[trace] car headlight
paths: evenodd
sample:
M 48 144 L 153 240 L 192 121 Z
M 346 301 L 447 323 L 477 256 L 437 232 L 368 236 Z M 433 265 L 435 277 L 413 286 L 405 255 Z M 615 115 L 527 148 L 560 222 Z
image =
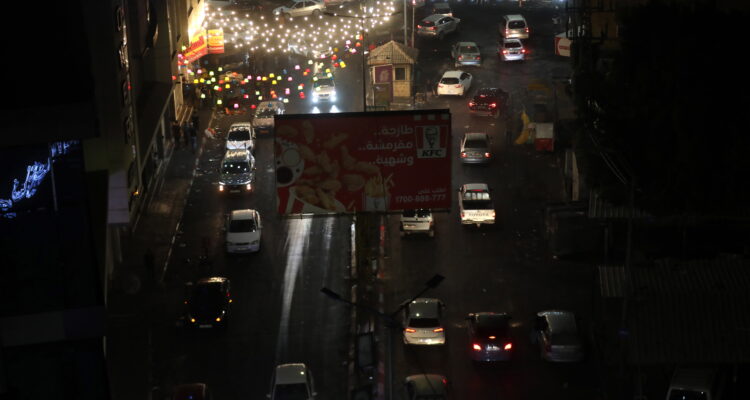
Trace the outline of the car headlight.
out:
M 251 245 L 255 245 L 259 244 L 259 240 L 255 240 L 251 242 Z
M 224 191 L 225 187 L 226 186 L 222 183 L 219 183 L 219 189 L 220 193 L 222 191 Z
M 318 94 L 315 92 L 313 92 L 312 95 L 312 100 L 313 102 L 317 102 L 319 98 Z

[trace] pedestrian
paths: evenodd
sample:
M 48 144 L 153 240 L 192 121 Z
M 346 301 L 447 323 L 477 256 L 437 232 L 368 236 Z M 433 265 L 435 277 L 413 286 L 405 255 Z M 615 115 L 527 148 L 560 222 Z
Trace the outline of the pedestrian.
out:
M 197 110 L 194 109 L 191 116 L 191 121 L 193 126 L 195 130 L 199 129 L 200 123 L 199 125 L 200 119 L 199 115 L 197 111 Z
M 197 147 L 197 130 L 195 126 L 191 123 L 189 129 L 189 137 L 190 135 L 191 146 L 193 154 L 195 154 Z
M 173 119 L 171 124 L 173 140 L 174 140 L 174 144 L 175 148 L 179 148 L 180 143 L 181 129 L 179 124 L 177 120 Z
M 186 120 L 183 124 L 182 127 L 182 137 L 184 141 L 184 145 L 186 148 L 189 144 L 189 140 L 190 140 L 189 136 L 190 130 L 190 122 Z
M 150 247 L 146 249 L 143 258 L 143 260 L 146 271 L 147 279 L 148 281 L 156 279 L 155 272 L 155 255 L 152 249 Z

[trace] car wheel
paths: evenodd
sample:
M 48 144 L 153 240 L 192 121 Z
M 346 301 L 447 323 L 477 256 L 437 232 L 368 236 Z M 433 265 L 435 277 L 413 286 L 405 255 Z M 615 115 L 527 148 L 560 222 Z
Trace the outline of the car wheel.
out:
M 316 9 L 314 11 L 313 9 L 312 16 L 314 17 L 318 17 L 320 14 L 320 10 Z
M 289 21 L 291 18 L 291 14 L 287 13 L 284 13 L 283 16 L 285 22 Z

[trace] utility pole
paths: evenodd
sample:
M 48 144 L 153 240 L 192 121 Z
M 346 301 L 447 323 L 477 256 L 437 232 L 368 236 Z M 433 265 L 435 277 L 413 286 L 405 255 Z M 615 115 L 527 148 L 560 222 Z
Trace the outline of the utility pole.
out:
M 403 28 L 404 32 L 404 45 L 408 44 L 407 43 L 407 0 L 403 0 L 403 6 L 404 20 L 404 24 Z

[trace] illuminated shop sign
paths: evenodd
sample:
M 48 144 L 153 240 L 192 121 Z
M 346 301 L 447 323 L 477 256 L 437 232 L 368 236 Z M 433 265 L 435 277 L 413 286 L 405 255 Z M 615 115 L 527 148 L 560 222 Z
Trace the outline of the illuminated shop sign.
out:
M 35 197 L 45 179 L 53 169 L 55 162 L 75 148 L 79 147 L 79 141 L 65 141 L 49 144 L 46 157 L 34 151 L 27 151 L 16 149 L 5 149 L 4 151 L 10 153 L 2 155 L 5 160 L 10 160 L 16 165 L 3 165 L 2 173 L 8 172 L 15 175 L 7 177 L 0 177 L 0 199 L 0 216 L 7 218 L 14 218 L 18 210 L 24 207 L 24 203 Z M 5 198 L 4 188 L 10 188 L 10 198 Z M 18 173 L 20 167 L 22 172 Z

